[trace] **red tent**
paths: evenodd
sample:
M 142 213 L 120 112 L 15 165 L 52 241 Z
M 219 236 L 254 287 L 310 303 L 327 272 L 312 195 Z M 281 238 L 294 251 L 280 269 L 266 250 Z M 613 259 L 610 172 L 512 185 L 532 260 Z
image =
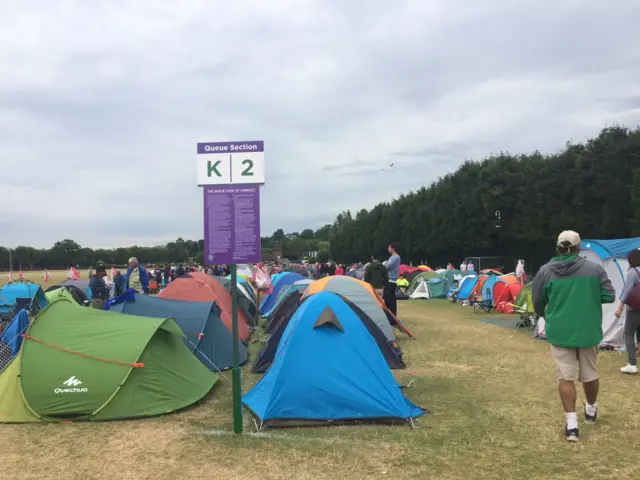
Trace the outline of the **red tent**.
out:
M 159 297 L 166 298 L 194 301 L 215 301 L 218 306 L 221 310 L 221 320 L 230 331 L 232 327 L 232 300 L 230 294 L 221 283 L 212 277 L 206 274 L 197 272 L 191 272 L 172 281 L 160 292 Z M 246 316 L 242 310 L 238 307 L 238 330 L 240 339 L 248 339 L 250 332 Z
M 518 283 L 508 283 L 501 279 L 498 279 L 494 285 L 493 290 L 493 296 L 494 306 L 502 302 L 510 303 L 514 303 L 515 299 L 522 288 L 522 285 Z

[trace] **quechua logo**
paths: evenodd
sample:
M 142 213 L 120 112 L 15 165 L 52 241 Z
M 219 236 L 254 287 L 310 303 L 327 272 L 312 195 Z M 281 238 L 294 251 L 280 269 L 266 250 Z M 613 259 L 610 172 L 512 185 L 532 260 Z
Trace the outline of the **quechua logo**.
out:
M 82 384 L 81 380 L 74 376 L 72 376 L 61 384 L 67 388 L 55 388 L 53 392 L 57 394 L 64 393 L 85 393 L 89 391 L 86 387 L 82 387 L 78 388 Z

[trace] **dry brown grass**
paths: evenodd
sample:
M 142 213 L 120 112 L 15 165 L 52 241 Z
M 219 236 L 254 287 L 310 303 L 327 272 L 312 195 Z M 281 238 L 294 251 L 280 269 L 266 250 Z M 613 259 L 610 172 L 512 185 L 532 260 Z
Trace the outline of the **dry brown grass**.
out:
M 28 280 L 40 284 L 45 291 L 48 286 L 54 285 L 63 281 L 66 280 L 66 270 L 50 270 L 50 277 L 49 281 L 45 283 L 43 279 L 44 271 L 33 271 L 23 272 L 25 280 Z M 0 285 L 7 283 L 7 272 L 2 272 L 0 278 Z M 88 278 L 88 274 L 87 270 L 80 270 L 81 278 L 86 280 Z M 13 280 L 19 280 L 19 272 L 13 271 Z
M 445 479 L 492 478 L 638 478 L 640 460 L 636 454 L 635 441 L 640 423 L 638 379 L 619 375 L 618 368 L 625 360 L 618 353 L 604 352 L 599 359 L 602 378 L 601 411 L 598 426 L 581 428 L 582 443 L 571 446 L 561 436 L 564 418 L 557 398 L 555 376 L 546 343 L 529 337 L 524 333 L 478 322 L 467 309 L 438 301 L 402 302 L 400 312 L 418 339 L 401 341 L 409 369 L 395 373 L 400 383 L 415 382 L 405 391 L 409 398 L 435 412 L 419 420 L 422 429 L 414 430 L 405 426 L 308 428 L 304 429 L 268 430 L 263 434 L 232 435 L 231 430 L 230 384 L 224 377 L 204 402 L 180 413 L 152 419 L 90 424 L 50 425 L 0 425 L 3 448 L 2 478 L 82 478 L 155 479 L 159 478 L 282 479 L 440 478 Z M 256 375 L 244 375 L 244 391 L 258 379 Z M 245 432 L 253 430 L 249 414 L 245 411 Z

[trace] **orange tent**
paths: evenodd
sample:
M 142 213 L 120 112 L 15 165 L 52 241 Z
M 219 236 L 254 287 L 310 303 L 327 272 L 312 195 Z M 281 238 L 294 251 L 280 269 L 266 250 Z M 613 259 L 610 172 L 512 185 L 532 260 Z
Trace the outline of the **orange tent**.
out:
M 305 292 L 304 297 L 305 298 L 315 293 L 325 290 L 340 294 L 354 303 L 369 315 L 379 326 L 383 326 L 382 322 L 377 313 L 379 312 L 391 325 L 395 326 L 413 338 L 413 334 L 404 326 L 404 324 L 387 309 L 383 301 L 377 294 L 370 284 L 351 277 L 343 276 L 327 276 L 310 284 Z
M 489 276 L 487 275 L 481 275 L 475 285 L 469 297 L 471 299 L 477 298 L 477 296 L 481 296 L 483 291 L 482 288 L 486 281 Z
M 217 305 L 221 310 L 221 320 L 230 331 L 232 328 L 232 300 L 231 295 L 220 282 L 205 273 L 195 272 L 191 272 L 178 278 L 168 284 L 167 287 L 160 292 L 159 296 L 165 298 L 194 301 L 215 301 Z M 242 309 L 238 308 L 238 332 L 240 339 L 244 340 L 249 337 L 250 331 L 246 317 Z

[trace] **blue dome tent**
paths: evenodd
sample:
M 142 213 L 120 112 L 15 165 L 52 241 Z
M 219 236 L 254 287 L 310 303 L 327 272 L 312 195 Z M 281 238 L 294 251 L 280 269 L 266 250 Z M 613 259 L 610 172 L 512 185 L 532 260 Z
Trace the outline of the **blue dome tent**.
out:
M 272 309 L 275 305 L 280 295 L 278 294 L 286 292 L 287 288 L 297 282 L 306 278 L 297 273 L 287 272 L 286 273 L 280 274 L 273 283 L 273 288 L 272 292 L 264 297 L 259 307 L 259 313 L 264 314 Z
M 160 318 L 173 317 L 178 325 L 185 335 L 184 342 L 199 360 L 212 371 L 217 371 L 227 369 L 233 366 L 231 333 L 220 318 L 220 310 L 216 303 L 211 301 L 204 302 L 170 299 L 140 294 L 129 289 L 124 294 L 110 302 L 109 307 L 110 311 L 139 316 Z M 239 340 L 240 364 L 247 362 L 247 347 Z
M 630 239 L 607 240 L 598 240 L 586 239 L 582 241 L 580 256 L 603 266 L 618 296 L 622 291 L 629 267 L 627 256 L 630 251 L 640 248 L 640 238 L 628 238 Z M 607 345 L 618 347 L 623 345 L 624 327 L 624 317 L 618 319 L 615 315 L 618 301 L 611 304 L 603 304 L 603 319 L 602 324 L 603 336 L 602 345 Z
M 412 423 L 414 418 L 424 414 L 425 410 L 415 405 L 404 396 L 375 340 L 354 311 L 339 295 L 324 290 L 309 297 L 300 307 L 289 322 L 280 341 L 273 364 L 264 376 L 243 398 L 243 403 L 259 419 L 261 428 L 267 426 L 289 426 L 337 424 L 365 422 L 387 422 L 402 421 Z

